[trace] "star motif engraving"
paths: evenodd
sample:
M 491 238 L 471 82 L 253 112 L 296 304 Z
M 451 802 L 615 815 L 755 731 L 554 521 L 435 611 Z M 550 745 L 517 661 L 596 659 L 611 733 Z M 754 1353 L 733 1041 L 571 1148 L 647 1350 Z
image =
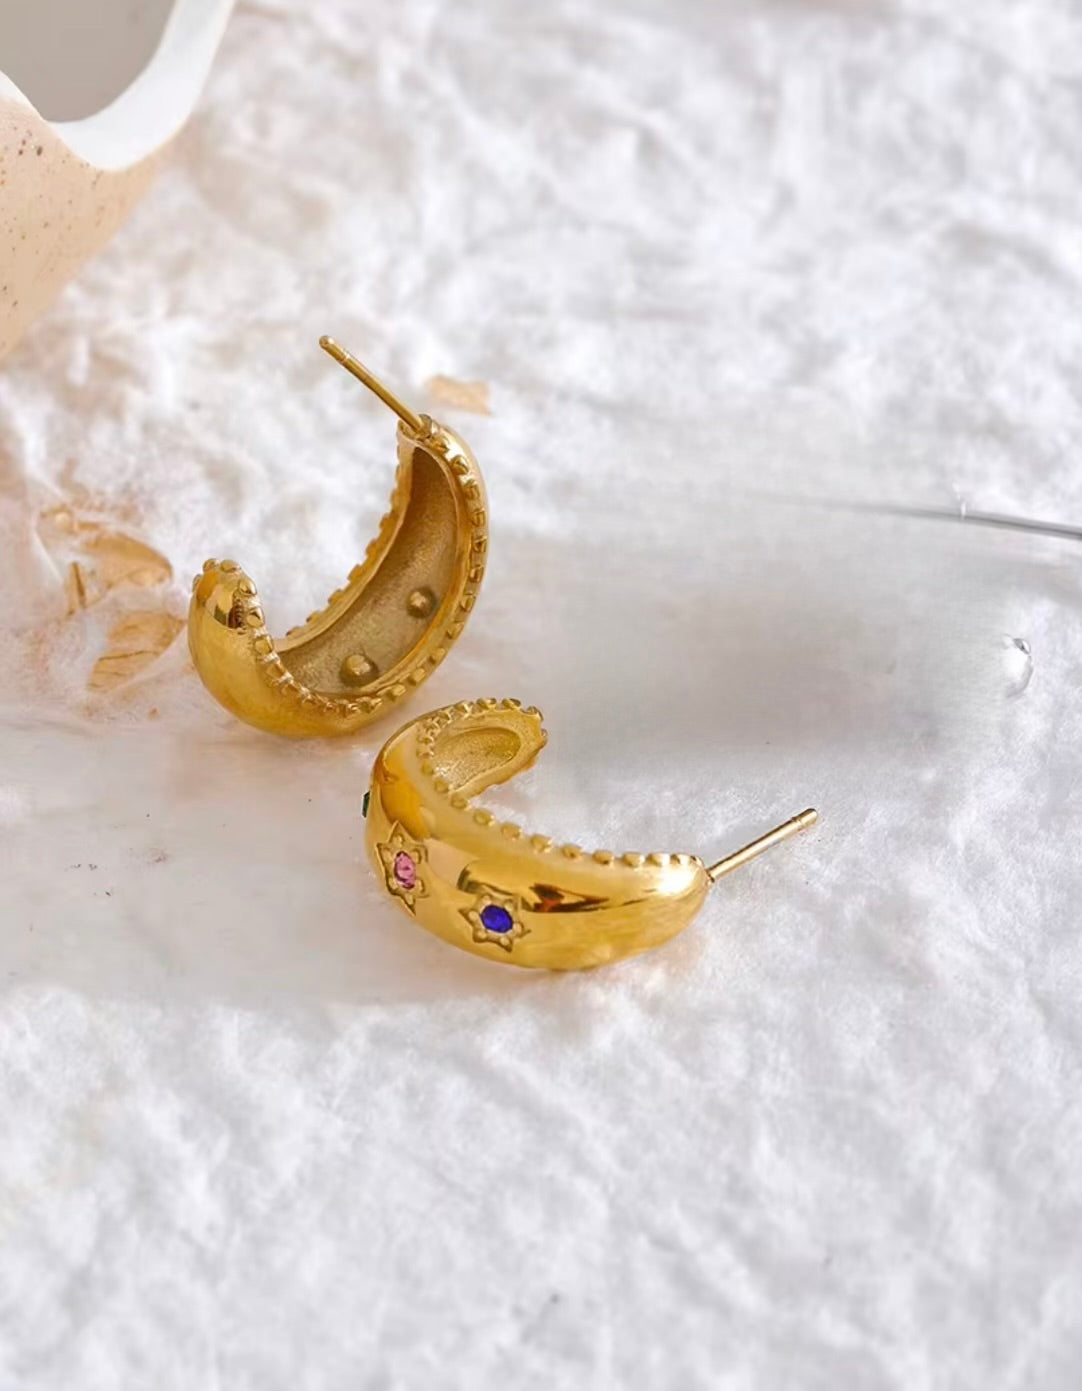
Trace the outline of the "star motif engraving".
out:
M 386 842 L 378 842 L 376 847 L 384 872 L 385 886 L 389 894 L 399 899 L 411 912 L 415 912 L 416 899 L 426 895 L 428 890 L 421 868 L 426 860 L 426 848 L 407 838 L 399 825 L 395 823 L 391 828 Z
M 472 905 L 459 911 L 471 927 L 473 942 L 496 944 L 509 953 L 512 949 L 514 941 L 531 931 L 521 919 L 522 907 L 521 900 L 515 895 L 503 894 L 497 890 L 487 889 L 479 894 Z

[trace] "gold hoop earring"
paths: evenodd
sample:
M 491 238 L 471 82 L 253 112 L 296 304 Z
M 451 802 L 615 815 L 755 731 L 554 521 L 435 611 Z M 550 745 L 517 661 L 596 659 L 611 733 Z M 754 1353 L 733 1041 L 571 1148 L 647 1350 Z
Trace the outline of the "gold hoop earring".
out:
M 421 926 L 451 944 L 494 961 L 527 967 L 574 969 L 599 966 L 659 946 L 689 925 L 716 880 L 816 822 L 818 814 L 810 808 L 712 866 L 694 855 L 587 852 L 575 845 L 554 846 L 549 837 L 527 834 L 513 823 L 498 824 L 491 812 L 469 806 L 471 797 L 531 766 L 547 740 L 539 712 L 516 701 L 481 700 L 450 706 L 412 721 L 392 737 L 377 756 L 365 805 L 367 851 L 387 893 Z
M 189 617 L 189 648 L 203 685 L 232 713 L 259 728 L 294 738 L 349 734 L 382 715 L 427 678 L 459 637 L 471 611 L 483 577 L 487 545 L 487 514 L 483 481 L 472 453 L 454 432 L 407 407 L 347 351 L 325 336 L 319 345 L 398 414 L 398 468 L 390 508 L 364 558 L 326 605 L 278 642 L 267 631 L 257 586 L 235 561 L 208 561 L 195 579 Z

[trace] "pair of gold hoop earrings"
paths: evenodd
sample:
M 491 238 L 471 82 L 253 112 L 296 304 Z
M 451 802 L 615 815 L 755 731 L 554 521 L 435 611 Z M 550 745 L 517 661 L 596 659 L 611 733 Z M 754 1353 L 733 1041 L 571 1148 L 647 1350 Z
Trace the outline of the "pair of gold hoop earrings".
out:
M 512 700 L 484 699 L 452 705 L 412 720 L 389 739 L 376 758 L 365 803 L 367 852 L 382 886 L 414 921 L 447 942 L 491 960 L 527 967 L 573 969 L 597 966 L 650 949 L 676 935 L 692 920 L 716 880 L 816 822 L 816 811 L 808 809 L 713 866 L 693 854 L 592 852 L 531 834 L 470 803 L 477 794 L 531 766 L 547 740 L 539 712 Z M 483 481 L 472 453 L 456 433 L 404 405 L 356 359 L 328 337 L 320 345 L 398 415 L 398 471 L 389 509 L 363 560 L 322 608 L 278 642 L 268 633 L 256 585 L 235 561 L 208 561 L 194 583 L 189 620 L 189 645 L 196 668 L 209 691 L 236 716 L 264 730 L 296 738 L 350 734 L 390 711 L 439 665 L 464 629 L 483 577 L 488 543 L 488 514 Z

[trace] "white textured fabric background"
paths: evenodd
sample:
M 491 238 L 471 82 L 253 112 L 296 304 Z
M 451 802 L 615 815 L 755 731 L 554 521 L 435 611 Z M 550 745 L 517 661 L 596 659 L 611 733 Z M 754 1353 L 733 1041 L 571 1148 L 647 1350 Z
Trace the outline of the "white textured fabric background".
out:
M 1078 521 L 1082 427 L 1082 16 L 1070 0 L 543 4 L 247 0 L 238 10 L 200 110 L 146 204 L 0 372 L 0 573 L 5 627 L 0 742 L 0 1386 L 8 1388 L 342 1388 L 1075 1388 L 1082 1373 L 1082 1173 L 1080 557 L 1067 546 L 942 525 L 837 516 L 779 500 L 791 495 L 979 505 Z M 723 883 L 694 927 L 659 953 L 587 976 L 533 976 L 487 966 L 416 931 L 379 896 L 361 855 L 360 800 L 380 726 L 353 743 L 290 746 L 238 725 L 203 694 L 180 638 L 129 682 L 91 694 L 86 688 L 123 615 L 185 612 L 188 579 L 207 555 L 236 554 L 261 584 L 273 630 L 284 631 L 342 581 L 382 512 L 393 468 L 393 419 L 316 350 L 328 330 L 471 440 L 491 487 L 492 564 L 472 626 L 410 713 L 464 696 L 516 694 L 544 708 L 552 742 L 537 771 L 495 800 L 541 829 L 590 844 L 722 852 L 811 802 L 821 828 Z M 84 540 L 117 529 L 168 557 L 172 582 L 116 585 L 88 609 L 65 613 L 65 577 Z M 465 414 L 425 395 L 434 374 L 489 384 L 492 416 Z

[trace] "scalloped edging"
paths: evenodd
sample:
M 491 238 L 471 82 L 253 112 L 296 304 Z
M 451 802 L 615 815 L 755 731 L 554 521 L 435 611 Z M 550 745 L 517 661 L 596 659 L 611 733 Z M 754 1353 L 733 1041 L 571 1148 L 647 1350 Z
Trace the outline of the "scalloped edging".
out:
M 461 493 L 471 524 L 469 569 L 451 619 L 444 630 L 441 641 L 404 679 L 390 680 L 364 696 L 330 695 L 314 690 L 296 678 L 281 659 L 275 640 L 268 630 L 257 587 L 236 560 L 205 561 L 203 575 L 215 569 L 226 575 L 239 573 L 234 607 L 238 623 L 246 628 L 264 682 L 273 694 L 301 711 L 331 716 L 349 725 L 364 725 L 422 684 L 442 662 L 461 633 L 475 603 L 486 568 L 488 532 L 480 475 L 464 452 L 453 452 L 443 428 L 424 415 L 425 433 L 409 439 L 442 460 L 448 478 Z M 310 614 L 304 623 L 287 631 L 287 638 L 299 634 L 324 618 L 331 607 L 342 598 L 349 586 L 363 578 L 373 554 L 381 548 L 402 504 L 404 464 L 398 464 L 389 506 L 366 550 L 364 560 L 352 569 L 347 584 L 332 593 L 323 607 Z M 193 589 L 201 582 L 202 574 L 193 579 Z
M 513 842 L 524 840 L 530 849 L 541 855 L 557 854 L 570 861 L 590 861 L 598 865 L 634 869 L 652 869 L 676 866 L 685 868 L 704 865 L 699 857 L 686 853 L 626 851 L 620 854 L 604 849 L 589 851 L 574 843 L 557 843 L 549 836 L 526 832 L 517 822 L 501 822 L 491 811 L 479 806 L 473 808 L 472 817 L 475 824 Z M 547 738 L 540 710 L 533 706 L 524 707 L 518 699 L 480 698 L 443 707 L 420 720 L 413 731 L 421 774 L 427 779 L 434 792 L 458 811 L 470 811 L 472 799 L 453 791 L 447 781 L 438 774 L 433 760 L 436 740 L 443 732 L 464 719 L 487 714 L 500 709 L 517 711 L 537 721 L 543 743 Z

